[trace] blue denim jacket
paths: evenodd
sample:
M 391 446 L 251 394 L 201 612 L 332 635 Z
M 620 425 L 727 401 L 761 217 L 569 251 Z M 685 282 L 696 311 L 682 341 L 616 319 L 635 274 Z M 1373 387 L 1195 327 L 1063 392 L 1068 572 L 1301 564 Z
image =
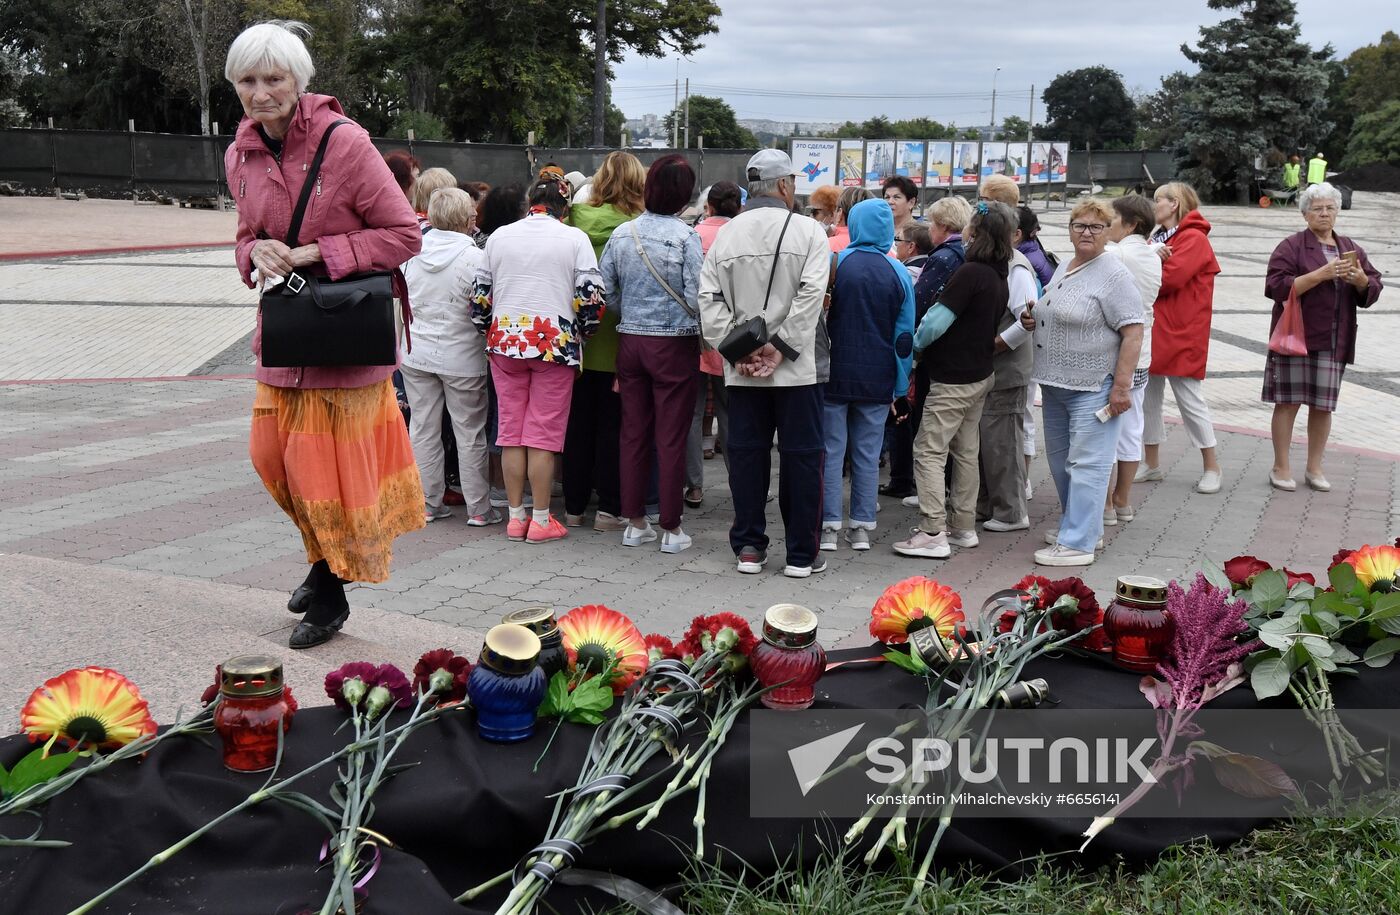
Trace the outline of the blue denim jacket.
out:
M 700 334 L 698 318 L 687 311 L 657 282 L 637 248 L 635 233 L 655 269 L 698 315 L 699 281 L 703 258 L 701 242 L 697 233 L 677 217 L 658 215 L 648 211 L 636 219 L 617 228 L 607 242 L 599 267 L 619 314 L 619 333 L 648 336 L 691 336 Z

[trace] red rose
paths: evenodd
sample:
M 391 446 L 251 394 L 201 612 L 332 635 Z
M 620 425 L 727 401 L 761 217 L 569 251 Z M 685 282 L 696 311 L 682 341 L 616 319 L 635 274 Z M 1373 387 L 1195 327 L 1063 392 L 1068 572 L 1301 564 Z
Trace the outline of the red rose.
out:
M 1337 551 L 1332 558 L 1328 566 L 1328 570 L 1346 561 L 1356 551 L 1344 548 Z M 1400 546 L 1400 538 L 1397 538 L 1397 546 Z
M 1225 562 L 1224 569 L 1226 576 L 1231 583 L 1233 591 L 1248 587 L 1252 578 L 1261 572 L 1270 570 L 1273 566 L 1253 556 L 1237 556 Z
M 1290 590 L 1296 583 L 1303 582 L 1315 586 L 1316 582 L 1315 577 L 1310 573 L 1296 573 L 1283 567 L 1281 570 L 1285 575 L 1287 580 L 1287 586 Z

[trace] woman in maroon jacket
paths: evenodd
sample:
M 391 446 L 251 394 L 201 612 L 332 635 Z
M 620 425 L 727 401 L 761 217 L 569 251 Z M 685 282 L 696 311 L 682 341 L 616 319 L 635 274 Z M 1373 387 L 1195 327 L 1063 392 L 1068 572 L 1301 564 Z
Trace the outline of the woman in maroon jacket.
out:
M 1203 391 L 1209 346 L 1215 276 L 1221 271 L 1208 238 L 1211 226 L 1199 210 L 1199 197 L 1189 185 L 1173 181 L 1157 189 L 1154 198 L 1154 213 L 1161 228 L 1150 238 L 1163 260 L 1161 287 L 1155 304 L 1150 373 L 1144 397 L 1144 459 L 1133 481 L 1161 481 L 1165 475 L 1159 464 L 1159 448 L 1165 436 L 1162 409 L 1165 385 L 1169 381 L 1188 437 L 1201 454 L 1203 469 L 1194 489 L 1207 495 L 1220 492 L 1221 480 L 1212 419 Z
M 1322 462 L 1345 366 L 1355 361 L 1358 307 L 1367 308 L 1377 300 L 1382 287 L 1380 275 L 1357 243 L 1333 231 L 1342 196 L 1331 184 L 1324 182 L 1308 186 L 1299 194 L 1299 204 L 1308 228 L 1284 239 L 1271 254 L 1266 277 L 1265 294 L 1275 302 L 1270 327 L 1271 335 L 1292 290 L 1300 297 L 1308 353 L 1304 356 L 1283 356 L 1271 351 L 1267 354 L 1262 400 L 1273 403 L 1272 432 L 1274 460 L 1270 475 L 1271 486 L 1284 491 L 1295 491 L 1289 451 L 1295 419 L 1301 404 L 1309 405 L 1306 484 L 1314 490 L 1325 492 L 1331 488 L 1322 471 Z
M 235 258 L 241 278 L 251 287 L 263 288 L 297 271 L 337 279 L 365 272 L 395 270 L 420 250 L 422 236 L 412 208 L 364 129 L 345 118 L 336 99 L 304 91 L 315 71 L 298 23 L 266 22 L 250 26 L 231 43 L 225 71 L 246 112 L 225 158 L 227 181 L 239 208 Z M 379 582 L 387 579 L 394 538 L 423 526 L 423 492 L 390 379 L 396 366 L 274 367 L 262 364 L 262 312 L 251 344 L 258 361 L 249 449 L 254 467 L 275 501 L 299 528 L 311 569 L 287 607 L 305 615 L 289 638 L 289 647 L 302 650 L 329 640 L 350 614 L 343 584 L 352 581 Z M 285 243 L 293 211 L 323 135 L 336 121 L 346 121 L 331 136 L 294 248 Z M 395 285 L 406 302 L 400 276 Z

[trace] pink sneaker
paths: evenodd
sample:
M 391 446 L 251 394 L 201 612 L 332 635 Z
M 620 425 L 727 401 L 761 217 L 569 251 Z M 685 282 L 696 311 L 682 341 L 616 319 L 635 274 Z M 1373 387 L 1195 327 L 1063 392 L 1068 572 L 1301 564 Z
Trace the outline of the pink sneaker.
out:
M 528 519 L 518 519 L 509 519 L 506 531 L 508 540 L 518 542 L 527 540 L 528 527 L 530 523 Z
M 531 543 L 541 543 L 561 539 L 569 535 L 566 527 L 550 514 L 547 525 L 540 525 L 531 519 L 526 540 Z

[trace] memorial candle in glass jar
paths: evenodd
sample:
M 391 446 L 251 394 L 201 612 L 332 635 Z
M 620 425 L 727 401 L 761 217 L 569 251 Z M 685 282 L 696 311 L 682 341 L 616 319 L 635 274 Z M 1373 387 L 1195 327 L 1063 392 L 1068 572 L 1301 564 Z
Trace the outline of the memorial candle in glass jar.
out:
M 537 712 L 547 689 L 547 678 L 537 662 L 541 646 L 539 637 L 523 626 L 515 624 L 500 624 L 488 631 L 478 664 L 472 670 L 467 682 L 467 693 L 476 712 L 478 732 L 484 740 L 504 743 L 524 740 L 533 735 Z
M 762 637 L 751 653 L 749 663 L 759 684 L 766 687 L 783 683 L 760 698 L 766 707 L 781 710 L 801 710 L 811 706 L 815 697 L 815 685 L 825 671 L 826 657 L 824 649 L 817 641 L 817 617 L 810 609 L 793 604 L 777 604 L 766 611 L 762 628 Z
M 242 772 L 268 771 L 275 766 L 280 732 L 290 728 L 292 712 L 285 700 L 285 687 L 281 662 L 267 656 L 243 656 L 227 660 L 220 668 L 220 701 L 213 715 L 214 726 L 222 741 L 224 765 L 230 770 Z
M 1166 608 L 1167 586 L 1165 582 L 1154 578 L 1124 575 L 1117 580 L 1115 598 L 1105 613 L 1103 625 L 1105 636 L 1111 641 L 1114 661 L 1129 670 L 1144 673 L 1153 673 L 1165 655 L 1174 633 L 1174 624 Z
M 541 645 L 538 663 L 548 679 L 567 665 L 567 658 L 562 639 L 562 633 L 558 627 L 553 608 L 540 606 L 520 609 L 507 613 L 502 619 L 502 623 L 521 625 L 533 632 L 539 637 Z

